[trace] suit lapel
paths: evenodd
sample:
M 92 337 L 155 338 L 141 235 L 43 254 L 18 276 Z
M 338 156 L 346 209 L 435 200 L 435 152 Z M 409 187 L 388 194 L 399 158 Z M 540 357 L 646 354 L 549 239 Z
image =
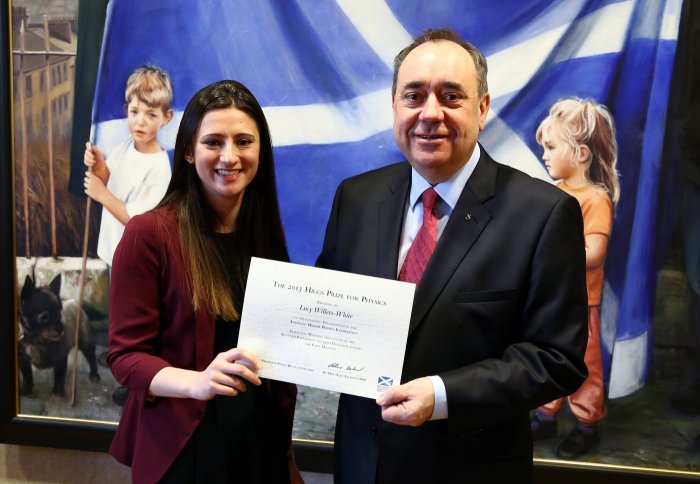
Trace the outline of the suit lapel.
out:
M 386 198 L 378 204 L 378 226 L 377 231 L 378 235 L 377 244 L 377 276 L 389 279 L 397 279 L 397 266 L 399 247 L 406 202 L 410 186 L 411 172 L 410 165 L 406 164 L 405 169 L 400 171 L 399 176 L 390 181 Z
M 494 196 L 497 171 L 497 166 L 482 147 L 479 163 L 469 179 L 443 232 L 421 280 L 416 290 L 409 331 L 409 335 L 417 328 L 457 268 L 491 219 L 491 212 L 482 204 Z

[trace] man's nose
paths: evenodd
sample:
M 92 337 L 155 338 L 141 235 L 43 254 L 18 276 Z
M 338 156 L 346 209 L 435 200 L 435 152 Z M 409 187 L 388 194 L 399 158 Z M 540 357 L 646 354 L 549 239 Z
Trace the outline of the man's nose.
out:
M 420 119 L 426 121 L 438 121 L 442 120 L 443 116 L 443 112 L 442 107 L 436 95 L 431 93 L 426 99 L 422 110 L 420 114 Z

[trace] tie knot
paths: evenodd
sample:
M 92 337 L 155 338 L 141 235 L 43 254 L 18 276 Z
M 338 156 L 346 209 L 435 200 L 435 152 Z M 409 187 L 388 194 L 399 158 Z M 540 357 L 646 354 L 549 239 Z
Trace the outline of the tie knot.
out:
M 429 212 L 433 209 L 438 196 L 437 192 L 431 187 L 430 187 L 424 191 L 421 196 L 424 208 L 424 211 Z

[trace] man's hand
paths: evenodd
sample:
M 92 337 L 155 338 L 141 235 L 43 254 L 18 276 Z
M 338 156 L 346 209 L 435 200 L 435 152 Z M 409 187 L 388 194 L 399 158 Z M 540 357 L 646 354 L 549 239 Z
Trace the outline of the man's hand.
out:
M 398 386 L 391 387 L 384 392 L 375 402 L 382 407 L 382 417 L 385 421 L 400 425 L 419 426 L 429 419 L 432 415 L 435 401 L 433 385 L 429 378 L 423 377 Z

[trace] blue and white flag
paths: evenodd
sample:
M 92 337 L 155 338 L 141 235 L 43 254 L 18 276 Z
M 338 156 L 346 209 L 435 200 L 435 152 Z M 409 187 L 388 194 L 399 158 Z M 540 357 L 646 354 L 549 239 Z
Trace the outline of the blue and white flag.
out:
M 682 0 L 504 0 L 496 2 L 473 0 L 323 0 L 256 1 L 228 0 L 148 2 L 141 0 L 110 0 L 93 111 L 95 144 L 106 150 L 128 137 L 124 112 L 124 83 L 132 70 L 142 64 L 154 64 L 168 71 L 173 79 L 175 120 L 161 133 L 160 144 L 172 151 L 179 120 L 189 98 L 204 85 L 225 78 L 239 80 L 252 90 L 264 108 L 272 131 L 283 220 L 293 262 L 313 264 L 320 249 L 334 191 L 342 178 L 403 159 L 393 141 L 391 95 L 393 57 L 419 33 L 430 27 L 450 27 L 481 49 L 488 59 L 492 109 L 480 141 L 494 158 L 539 178 L 548 179 L 535 138 L 536 128 L 556 99 L 569 96 L 591 97 L 609 107 L 617 123 L 622 190 L 607 257 L 602 330 L 604 362 L 611 398 L 627 395 L 644 385 L 649 366 L 651 308 L 655 290 L 656 215 L 665 120 Z

